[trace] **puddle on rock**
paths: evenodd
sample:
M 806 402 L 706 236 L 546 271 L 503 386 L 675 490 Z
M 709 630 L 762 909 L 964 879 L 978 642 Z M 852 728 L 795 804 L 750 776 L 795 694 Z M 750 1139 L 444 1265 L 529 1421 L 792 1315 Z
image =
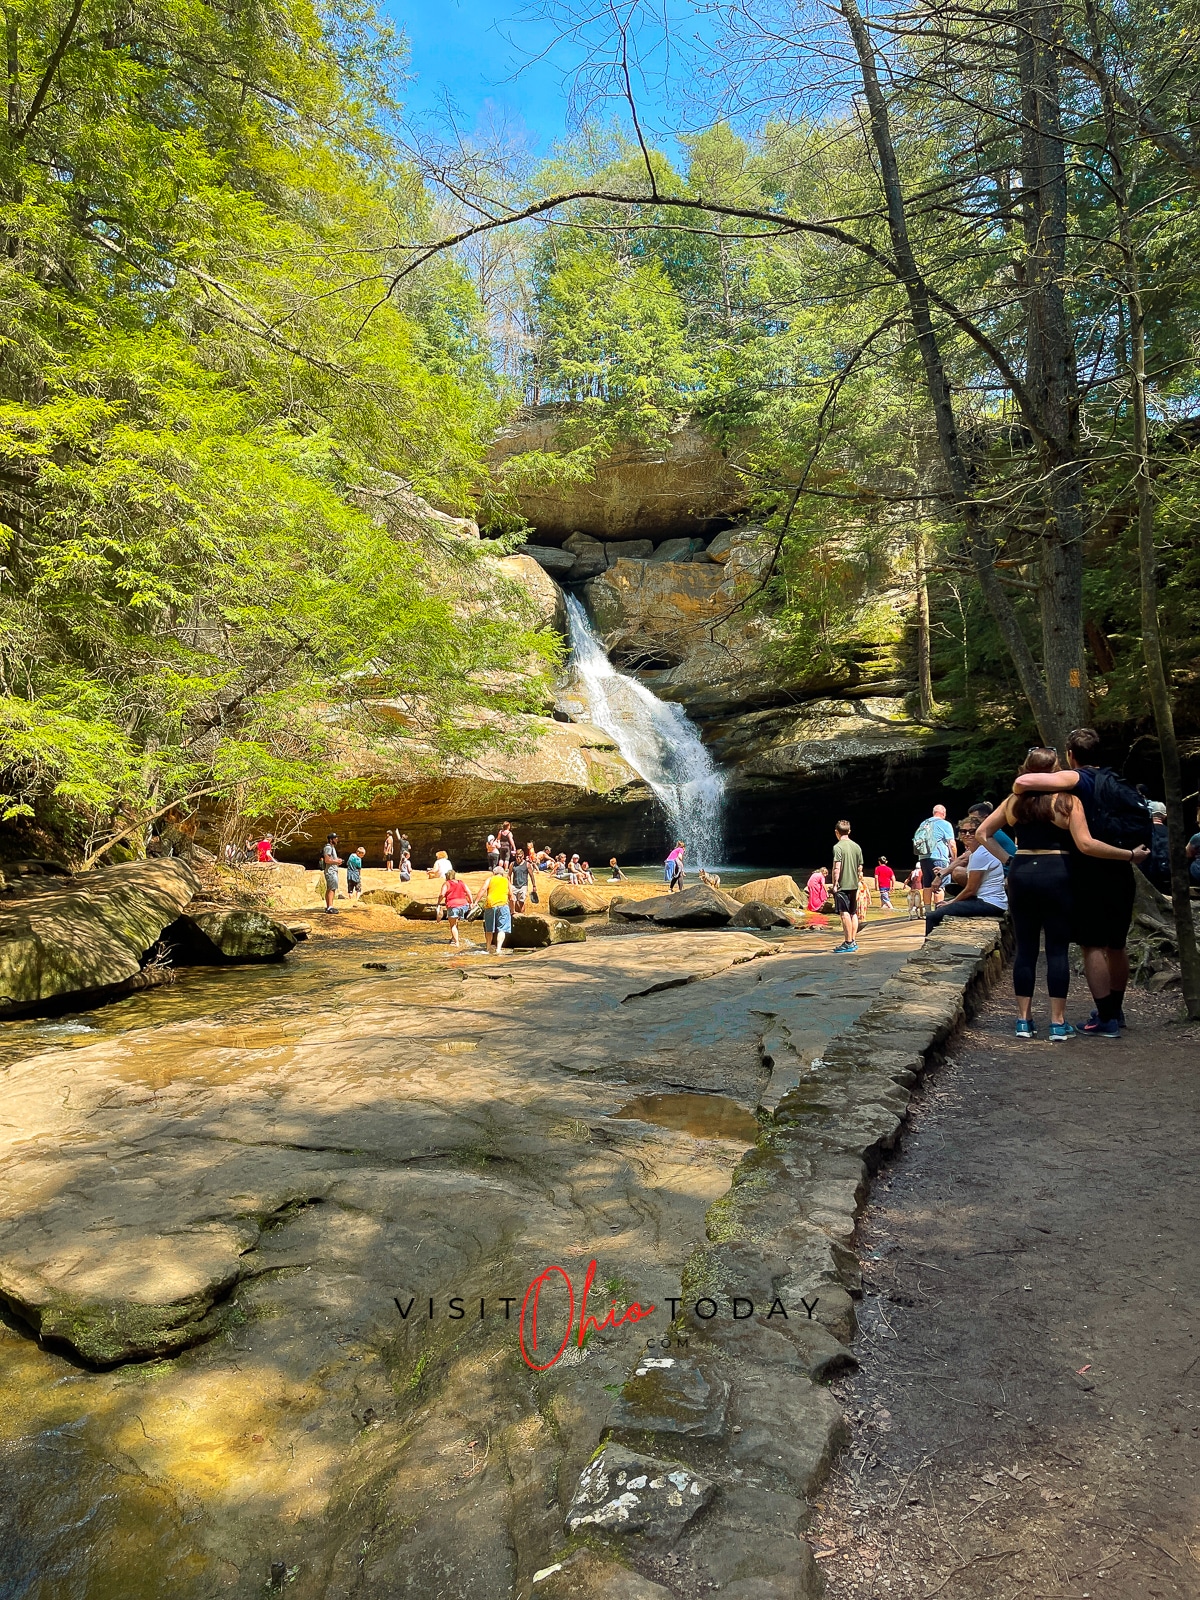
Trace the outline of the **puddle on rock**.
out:
M 720 1138 L 751 1146 L 757 1142 L 759 1125 L 754 1115 L 742 1105 L 725 1095 L 685 1092 L 680 1093 L 655 1093 L 636 1096 L 610 1116 L 614 1119 L 633 1119 L 688 1134 L 697 1138 Z

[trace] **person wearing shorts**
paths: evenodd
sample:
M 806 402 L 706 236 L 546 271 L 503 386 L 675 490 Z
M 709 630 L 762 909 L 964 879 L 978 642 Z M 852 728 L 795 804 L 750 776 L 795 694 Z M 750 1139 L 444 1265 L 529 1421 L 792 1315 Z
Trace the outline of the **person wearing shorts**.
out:
M 451 924 L 451 945 L 460 948 L 459 923 L 467 918 L 472 908 L 473 903 L 470 890 L 452 869 L 446 876 L 439 892 L 439 910 L 443 909 Z
M 331 832 L 322 851 L 322 870 L 325 882 L 326 914 L 339 914 L 333 902 L 339 892 L 339 881 L 338 870 L 342 863 L 338 850 L 338 835 Z
M 525 912 L 530 886 L 531 866 L 526 854 L 518 851 L 517 857 L 513 863 L 511 871 L 512 897 L 517 913 Z
M 394 870 L 394 855 L 395 843 L 392 831 L 388 829 L 383 845 L 383 852 L 385 870 L 390 871 Z
M 511 887 L 507 874 L 497 870 L 485 882 L 481 895 L 484 911 L 484 927 L 488 952 L 499 954 L 503 946 L 504 937 L 512 931 L 512 925 L 510 905 Z
M 841 918 L 844 935 L 843 943 L 835 948 L 835 953 L 853 953 L 857 951 L 858 911 L 858 894 L 861 881 L 863 859 L 861 849 L 850 839 L 851 823 L 843 819 L 836 824 L 836 841 L 833 853 L 832 885 L 836 912 Z
M 954 828 L 947 822 L 945 805 L 939 804 L 933 807 L 931 814 L 919 827 L 914 838 L 914 846 L 917 851 L 921 874 L 921 887 L 924 907 L 927 912 L 941 894 L 941 885 L 936 875 L 949 868 L 955 837 Z

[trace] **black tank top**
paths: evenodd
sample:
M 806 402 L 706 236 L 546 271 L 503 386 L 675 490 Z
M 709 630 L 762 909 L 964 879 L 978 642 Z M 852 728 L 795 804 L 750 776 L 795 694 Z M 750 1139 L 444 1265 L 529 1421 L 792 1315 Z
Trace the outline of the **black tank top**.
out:
M 1013 831 L 1018 850 L 1050 850 L 1069 851 L 1071 842 L 1069 831 L 1059 827 L 1051 822 L 1030 821 L 1014 822 Z

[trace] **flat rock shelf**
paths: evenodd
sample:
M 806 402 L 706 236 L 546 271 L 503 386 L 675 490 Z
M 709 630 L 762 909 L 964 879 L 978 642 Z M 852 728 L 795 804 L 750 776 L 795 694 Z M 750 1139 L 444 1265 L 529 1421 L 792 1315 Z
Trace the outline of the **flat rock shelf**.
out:
M 308 940 L 279 968 L 209 975 L 73 1023 L 30 1026 L 9 1038 L 0 1101 L 5 1157 L 0 1193 L 0 1438 L 6 1461 L 0 1508 L 0 1592 L 19 1591 L 69 1554 L 77 1591 L 156 1597 L 169 1567 L 177 1596 L 258 1595 L 273 1582 L 299 1597 L 386 1596 L 481 1600 L 603 1593 L 622 1600 L 721 1593 L 759 1600 L 816 1593 L 817 1575 L 804 1535 L 808 1497 L 845 1435 L 826 1382 L 849 1363 L 858 1281 L 850 1241 L 870 1167 L 896 1141 L 913 1082 L 1002 963 L 996 928 L 944 931 L 922 948 L 918 924 L 873 920 L 857 959 L 833 955 L 834 932 L 687 931 L 563 945 L 494 960 L 448 952 L 443 928 L 415 923 L 405 935 Z M 741 1120 L 617 1117 L 623 1106 L 694 1092 L 742 1106 Z

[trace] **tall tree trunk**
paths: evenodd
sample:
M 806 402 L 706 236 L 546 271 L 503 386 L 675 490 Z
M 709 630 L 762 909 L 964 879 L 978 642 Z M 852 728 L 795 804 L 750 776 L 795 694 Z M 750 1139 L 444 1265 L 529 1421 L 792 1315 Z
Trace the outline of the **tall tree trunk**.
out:
M 924 278 L 917 265 L 909 234 L 906 207 L 891 133 L 887 105 L 879 83 L 873 44 L 856 0 L 841 0 L 841 9 L 847 23 L 859 62 L 885 201 L 893 251 L 903 282 L 934 415 L 941 456 L 958 512 L 963 520 L 966 545 L 985 599 L 1000 632 L 1045 743 L 1062 749 L 1069 725 L 1050 698 L 1015 611 L 996 573 L 992 548 L 980 507 L 972 492 L 971 475 L 962 450 L 952 399 Z
M 914 560 L 918 627 L 917 652 L 919 715 L 924 722 L 931 719 L 934 707 L 932 688 L 929 597 L 925 556 L 925 536 L 923 527 L 919 526 L 914 535 Z
M 1113 198 L 1118 218 L 1118 237 L 1125 277 L 1123 299 L 1127 312 L 1137 507 L 1141 621 L 1144 660 L 1161 757 L 1168 829 L 1172 907 L 1180 956 L 1182 989 L 1188 1018 L 1200 1020 L 1200 955 L 1191 908 L 1182 768 L 1163 653 L 1158 603 L 1158 566 L 1154 535 L 1154 495 L 1150 452 L 1144 316 L 1137 251 L 1131 227 L 1128 188 L 1115 97 L 1108 74 L 1100 73 Z M 1102 43 L 1096 11 L 1090 0 L 1087 9 L 1094 61 L 1102 66 Z
M 1154 508 L 1147 415 L 1144 324 L 1140 293 L 1134 276 L 1128 297 L 1133 386 L 1134 434 L 1143 651 L 1162 763 L 1170 855 L 1171 897 L 1180 955 L 1182 988 L 1189 1018 L 1200 1019 L 1200 958 L 1191 908 L 1181 762 L 1162 647 L 1157 598 L 1157 558 L 1154 539 Z M 1127 255 L 1126 266 L 1136 268 Z
M 1018 72 L 1022 109 L 1021 154 L 1023 221 L 1026 245 L 1027 366 L 1025 383 L 1045 433 L 1040 452 L 1048 514 L 1043 523 L 1039 604 L 1046 686 L 1058 722 L 1067 729 L 1088 720 L 1083 624 L 1083 487 L 1075 340 L 1065 296 L 1068 197 L 1058 61 L 1063 33 L 1060 0 L 1018 0 L 1016 15 Z

